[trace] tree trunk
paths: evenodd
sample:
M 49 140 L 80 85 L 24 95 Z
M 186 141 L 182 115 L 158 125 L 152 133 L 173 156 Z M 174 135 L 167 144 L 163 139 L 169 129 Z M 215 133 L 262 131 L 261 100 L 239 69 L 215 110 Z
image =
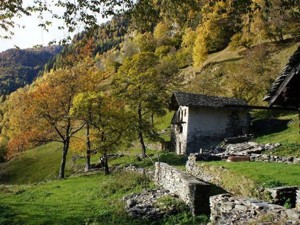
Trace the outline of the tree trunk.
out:
M 154 114 L 152 112 L 151 117 L 151 126 L 154 127 Z
M 63 148 L 62 155 L 61 164 L 59 174 L 59 178 L 61 179 L 65 177 L 65 168 L 67 156 L 68 151 L 69 147 L 69 143 L 70 141 L 68 137 L 64 142 L 63 144 Z
M 86 129 L 86 145 L 87 149 L 86 154 L 86 165 L 85 170 L 88 171 L 89 171 L 91 166 L 90 165 L 90 161 L 91 149 L 90 134 L 90 127 L 89 122 L 87 122 Z
M 146 156 L 146 147 L 144 142 L 143 133 L 142 115 L 141 103 L 140 103 L 138 107 L 138 134 L 140 142 L 142 149 L 142 158 L 145 158 Z
M 299 124 L 298 123 L 299 131 L 299 135 L 300 133 L 300 105 L 298 108 L 298 122 Z
M 111 174 L 110 173 L 108 165 L 108 162 L 107 151 L 105 151 L 103 157 L 104 157 L 104 161 L 105 175 Z

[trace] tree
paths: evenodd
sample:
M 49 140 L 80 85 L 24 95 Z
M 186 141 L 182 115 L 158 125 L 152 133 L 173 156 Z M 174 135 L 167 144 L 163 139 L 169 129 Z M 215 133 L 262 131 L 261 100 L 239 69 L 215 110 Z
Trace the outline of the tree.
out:
M 152 139 L 157 139 L 158 136 L 151 122 L 151 118 L 155 115 L 163 115 L 165 111 L 164 111 L 168 97 L 168 91 L 173 84 L 172 79 L 174 79 L 178 73 L 178 68 L 175 63 L 171 63 L 169 62 L 175 62 L 170 60 L 160 64 L 158 57 L 153 52 L 142 52 L 135 55 L 131 58 L 125 60 L 119 69 L 113 82 L 115 92 L 119 97 L 123 99 L 134 117 L 134 123 L 133 125 L 140 142 L 142 150 L 142 157 L 146 157 L 145 137 Z M 174 70 L 171 71 L 167 65 L 172 66 Z
M 112 95 L 98 91 L 94 92 L 79 93 L 74 100 L 74 105 L 73 109 L 74 114 L 79 115 L 84 115 L 89 117 L 87 124 L 91 125 L 93 128 L 93 134 L 95 137 L 93 144 L 102 153 L 102 157 L 105 170 L 105 174 L 109 174 L 108 159 L 107 154 L 115 150 L 130 137 L 130 117 L 128 113 L 124 110 L 125 106 L 123 102 L 115 99 Z
M 227 76 L 226 84 L 223 84 L 226 89 L 227 93 L 233 96 L 245 99 L 249 103 L 255 105 L 259 103 L 263 104 L 262 98 L 268 90 L 272 82 L 275 78 L 274 75 L 278 74 L 278 62 L 272 60 L 268 47 L 264 45 L 258 45 L 252 49 L 247 51 L 244 59 L 241 61 L 226 69 L 226 78 Z
M 100 13 L 104 17 L 124 11 L 132 7 L 135 1 L 130 0 L 114 0 L 92 1 L 87 1 L 77 0 L 73 1 L 69 0 L 66 1 L 62 0 L 53 0 L 51 3 L 43 0 L 36 0 L 31 4 L 25 5 L 23 0 L 12 0 L 8 1 L 0 1 L 0 28 L 8 34 L 3 37 L 8 38 L 13 35 L 12 29 L 16 26 L 14 19 L 16 17 L 21 17 L 25 15 L 30 15 L 31 13 L 38 12 L 40 18 L 43 18 L 45 14 L 51 14 L 53 18 L 63 20 L 66 26 L 57 27 L 60 29 L 66 29 L 70 33 L 74 32 L 79 25 L 83 24 L 86 31 L 98 27 L 98 18 Z M 46 21 L 40 25 L 38 25 L 47 30 L 48 26 L 52 25 L 52 21 Z M 52 9 L 55 5 L 56 9 Z M 58 12 L 63 12 L 60 14 L 56 13 Z
M 36 83 L 33 89 L 29 92 L 31 101 L 30 100 L 30 105 L 27 105 L 30 110 L 28 113 L 26 120 L 30 122 L 32 129 L 37 131 L 33 133 L 39 133 L 39 136 L 30 136 L 29 138 L 31 142 L 46 143 L 44 142 L 55 141 L 63 143 L 62 156 L 59 173 L 59 178 L 65 178 L 65 169 L 67 153 L 68 153 L 71 139 L 77 132 L 83 128 L 84 124 L 71 116 L 71 110 L 73 102 L 73 99 L 79 91 L 81 87 L 79 80 L 79 74 L 73 69 L 61 69 L 46 75 L 43 81 Z
M 155 26 L 155 24 L 157 24 L 159 20 L 159 11 L 154 8 L 153 5 L 153 1 L 151 0 L 139 0 L 137 4 L 133 7 L 131 14 L 133 27 L 142 33 L 147 32 L 152 32 Z
M 234 45 L 237 46 L 239 44 L 248 48 L 250 48 L 252 44 L 262 43 L 263 40 L 267 38 L 273 41 L 283 41 L 286 37 L 286 35 L 290 35 L 290 37 L 298 37 L 300 32 L 299 31 L 299 25 L 300 21 L 299 12 L 299 6 L 300 8 L 299 0 L 292 0 L 288 1 L 284 0 L 253 0 L 244 2 L 241 0 L 241 3 L 245 6 L 243 12 L 242 16 L 239 21 L 241 25 L 240 30 L 234 38 Z
M 195 43 L 193 51 L 193 55 L 194 65 L 198 66 L 202 65 L 206 58 L 208 54 L 217 51 L 224 49 L 228 44 L 232 35 L 234 34 L 234 25 L 230 22 L 234 19 L 231 18 L 231 1 L 212 1 L 206 3 L 202 9 L 202 23 L 200 23 L 196 31 L 196 36 Z
M 9 1 L 1 1 L 0 4 L 0 23 L 1 33 L 0 38 L 9 38 L 14 34 L 13 31 L 12 31 L 15 25 L 14 21 L 11 19 L 14 17 L 20 17 L 24 15 L 30 15 L 29 11 L 22 6 L 23 1 L 21 0 L 11 0 Z M 6 33 L 3 36 L 2 33 Z

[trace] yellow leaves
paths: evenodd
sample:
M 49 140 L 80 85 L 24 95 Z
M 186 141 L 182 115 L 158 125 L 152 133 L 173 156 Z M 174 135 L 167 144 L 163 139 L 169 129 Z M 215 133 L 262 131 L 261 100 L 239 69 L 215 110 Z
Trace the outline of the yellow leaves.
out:
M 198 35 L 195 41 L 194 47 L 193 50 L 193 58 L 194 66 L 202 66 L 203 63 L 206 59 L 208 55 L 207 43 L 207 39 L 205 36 L 205 34 L 201 34 L 199 35 Z
M 231 2 L 223 1 L 216 1 L 214 2 L 208 2 L 202 9 L 202 17 L 203 15 L 202 23 L 198 27 L 196 31 L 196 37 L 193 50 L 193 56 L 194 66 L 201 66 L 206 59 L 209 52 L 219 51 L 227 46 L 233 33 L 232 28 L 229 22 L 229 14 L 231 11 Z
M 186 29 L 185 29 L 182 39 L 182 41 L 181 46 L 184 47 L 188 48 L 192 48 L 195 42 L 196 36 L 196 32 L 191 29 L 192 28 L 188 28 Z
M 153 33 L 155 39 L 163 39 L 168 37 L 168 27 L 165 23 L 161 22 L 159 22 L 156 26 Z

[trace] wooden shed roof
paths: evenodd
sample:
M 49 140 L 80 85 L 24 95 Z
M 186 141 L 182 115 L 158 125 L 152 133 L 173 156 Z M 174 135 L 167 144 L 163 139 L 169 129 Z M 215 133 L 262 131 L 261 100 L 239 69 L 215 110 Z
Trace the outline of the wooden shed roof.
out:
M 174 92 L 171 98 L 170 109 L 175 110 L 177 110 L 179 106 L 200 107 L 208 107 L 219 108 L 239 106 L 247 106 L 247 105 L 246 101 L 242 100 L 243 99 L 233 98 L 221 97 L 198 94 L 183 92 Z
M 277 78 L 272 85 L 270 90 L 264 98 L 264 100 L 269 102 L 269 107 L 281 107 L 293 109 L 296 109 L 300 107 L 300 46 L 290 59 L 288 63 L 282 72 Z

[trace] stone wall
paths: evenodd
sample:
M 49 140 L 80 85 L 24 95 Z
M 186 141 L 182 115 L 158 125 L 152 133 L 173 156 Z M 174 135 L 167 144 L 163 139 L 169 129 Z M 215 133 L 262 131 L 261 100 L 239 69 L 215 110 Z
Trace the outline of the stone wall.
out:
M 296 193 L 298 189 L 298 187 L 279 187 L 275 188 L 267 188 L 266 191 L 270 193 L 271 201 L 273 204 L 284 205 L 288 207 L 294 208 L 296 207 L 297 195 Z
M 300 210 L 300 190 L 297 190 L 296 194 L 297 192 L 296 197 L 296 208 L 299 212 Z
M 221 195 L 217 195 L 210 198 L 211 215 L 210 219 L 212 224 L 216 225 L 227 224 L 225 225 L 242 224 L 299 224 L 300 218 L 300 213 L 292 209 L 287 209 L 281 206 L 267 203 L 262 201 L 251 199 L 234 197 L 229 194 L 223 194 Z
M 283 163 L 288 164 L 300 164 L 300 158 L 290 157 L 284 157 L 271 155 L 261 154 L 251 154 L 250 157 L 250 161 L 263 162 Z
M 220 187 L 228 192 L 232 193 L 236 195 L 243 196 L 256 197 L 254 198 L 264 199 L 265 193 L 257 189 L 256 183 L 252 180 L 247 178 L 248 177 L 241 176 L 237 179 L 235 174 L 234 174 L 229 170 L 223 167 L 210 166 L 206 164 L 197 163 L 198 157 L 200 155 L 194 154 L 190 154 L 190 155 L 186 164 L 186 171 L 199 179 L 217 186 Z M 238 179 L 238 184 L 237 182 Z
M 155 183 L 161 186 L 165 189 L 170 191 L 170 192 L 179 196 L 179 198 L 189 205 L 193 214 L 196 215 L 204 213 L 205 214 L 209 214 L 209 205 L 210 185 L 197 179 L 189 174 L 185 172 L 172 167 L 165 163 L 158 163 L 158 161 L 155 165 L 155 175 L 154 179 Z

